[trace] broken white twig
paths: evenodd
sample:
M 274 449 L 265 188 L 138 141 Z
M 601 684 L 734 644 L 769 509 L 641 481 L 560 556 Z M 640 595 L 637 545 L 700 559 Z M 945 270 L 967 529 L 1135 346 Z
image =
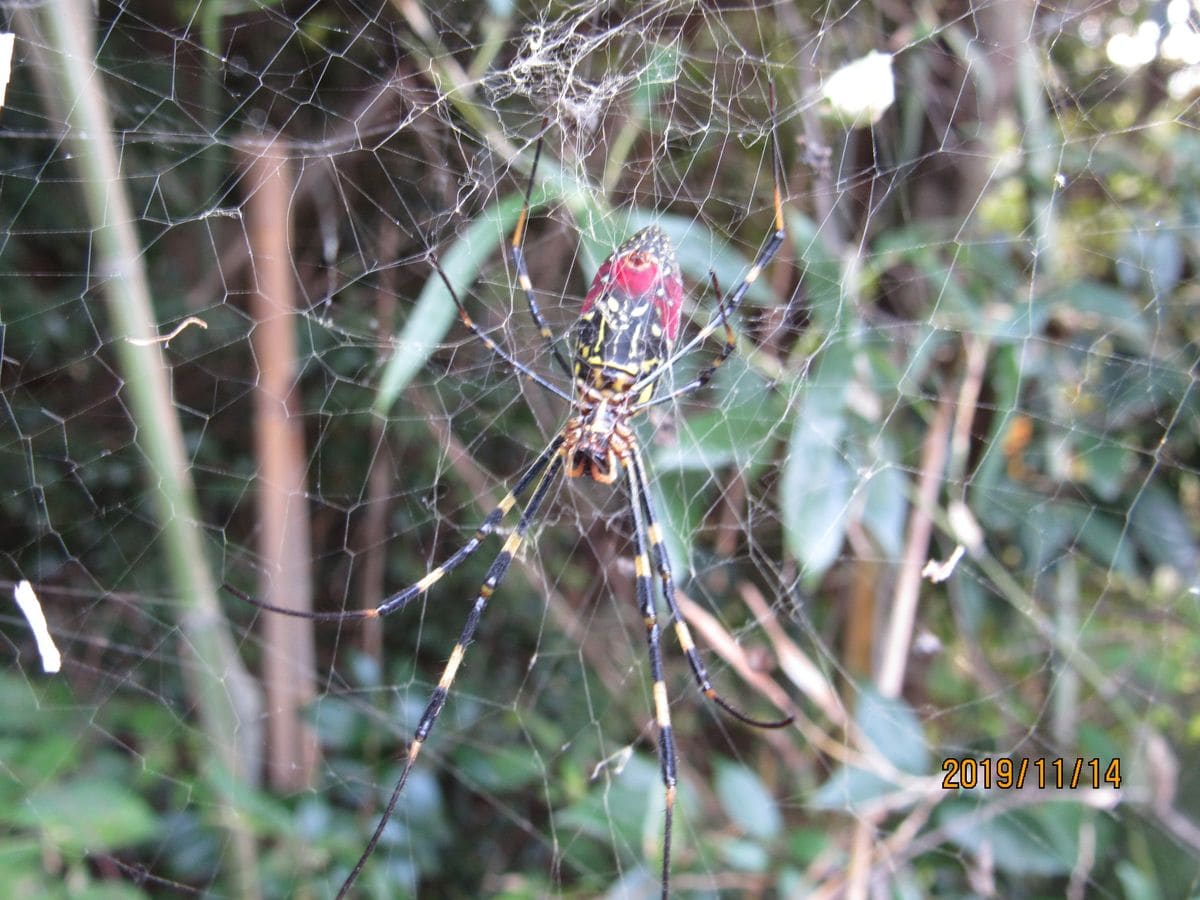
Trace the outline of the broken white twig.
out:
M 14 588 L 14 598 L 33 630 L 38 650 L 42 660 L 43 670 L 48 673 L 60 672 L 61 666 L 61 655 L 50 634 L 47 623 L 39 601 L 29 581 L 21 580 Z

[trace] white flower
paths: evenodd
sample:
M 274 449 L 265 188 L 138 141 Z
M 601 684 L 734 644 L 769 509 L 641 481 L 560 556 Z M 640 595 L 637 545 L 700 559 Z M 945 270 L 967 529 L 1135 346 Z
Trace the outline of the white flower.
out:
M 874 124 L 892 104 L 895 98 L 895 89 L 891 54 L 872 51 L 866 55 L 840 68 L 825 81 L 822 94 L 830 103 L 835 114 L 852 127 Z

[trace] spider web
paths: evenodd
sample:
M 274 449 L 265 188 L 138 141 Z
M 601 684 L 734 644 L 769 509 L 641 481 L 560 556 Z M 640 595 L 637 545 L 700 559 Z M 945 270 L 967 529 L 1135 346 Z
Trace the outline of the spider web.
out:
M 796 726 L 767 733 L 738 726 L 699 696 L 671 633 L 663 641 L 682 776 L 672 872 L 676 894 L 1191 896 L 1200 884 L 1197 549 L 1200 514 L 1196 404 L 1200 37 L 1195 3 L 755 4 L 425 4 L 225 0 L 100 4 L 61 0 L 6 6 L 4 24 L 16 37 L 0 135 L 3 558 L 8 588 L 28 580 L 64 658 L 51 676 L 17 604 L 0 615 L 4 653 L 0 880 L 9 896 L 331 896 L 366 844 L 499 539 L 405 610 L 375 623 L 307 623 L 255 611 L 218 587 L 326 612 L 369 608 L 449 557 L 565 422 L 568 405 L 512 371 L 465 331 L 429 261 L 434 253 L 480 327 L 530 369 L 569 391 L 529 315 L 506 251 L 539 137 L 545 141 L 525 250 L 538 300 L 555 335 L 568 334 L 598 264 L 633 229 L 657 222 L 675 241 L 686 280 L 685 340 L 714 315 L 710 271 L 726 291 L 740 282 L 772 228 L 771 83 L 775 85 L 788 239 L 734 317 L 739 349 L 705 390 L 646 412 L 636 424 L 686 616 L 720 692 L 756 716 L 799 715 Z M 397 810 L 357 887 L 363 895 L 656 896 L 663 807 L 644 632 L 634 599 L 629 509 L 623 490 L 563 480 L 494 599 Z M 664 387 L 685 385 L 720 349 L 717 337 L 677 360 Z M 1002 784 L 1003 761 L 1029 765 L 1023 786 Z

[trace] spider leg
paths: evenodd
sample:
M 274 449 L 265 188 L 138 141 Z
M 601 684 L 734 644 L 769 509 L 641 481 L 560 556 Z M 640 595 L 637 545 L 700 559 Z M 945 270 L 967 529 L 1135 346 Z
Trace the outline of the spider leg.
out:
M 634 526 L 636 595 L 647 633 L 654 706 L 659 733 L 658 751 L 665 794 L 665 804 L 661 880 L 663 900 L 669 897 L 672 826 L 677 784 L 676 754 L 668 700 L 663 674 L 660 627 L 658 623 L 647 546 L 647 530 L 635 466 L 636 443 L 631 442 L 633 452 L 625 454 L 622 460 L 628 478 L 630 507 Z
M 782 207 L 782 191 L 783 169 L 778 137 L 778 125 L 775 88 L 772 81 L 769 87 L 769 100 L 771 112 L 772 162 L 774 185 L 773 197 L 774 215 L 774 230 L 760 250 L 753 264 L 739 284 L 735 287 L 710 321 L 692 338 L 660 366 L 641 379 L 628 391 L 635 394 L 670 370 L 676 361 L 689 352 L 722 325 L 728 326 L 728 320 L 739 307 L 746 293 L 777 253 L 786 237 L 786 230 Z
M 457 308 L 461 321 L 490 351 L 522 376 L 568 402 L 572 402 L 572 396 L 542 377 L 517 360 L 502 348 L 475 323 L 468 313 L 457 292 L 435 256 L 430 256 L 430 262 L 448 290 Z
M 553 453 L 553 460 L 540 478 L 520 519 L 516 530 L 508 539 L 490 566 L 456 644 L 422 715 L 407 753 L 404 767 L 370 841 L 337 894 L 339 900 L 347 895 L 375 848 L 396 807 L 418 755 L 446 703 L 448 694 L 489 599 L 499 586 L 507 571 L 544 499 L 547 490 L 555 475 L 561 470 L 563 459 L 558 440 L 549 453 Z
M 221 585 L 226 591 L 244 602 L 271 612 L 318 621 L 346 621 L 382 617 L 403 608 L 471 556 L 508 513 L 534 480 L 560 448 L 564 439 L 559 434 L 527 469 L 509 492 L 485 518 L 470 540 L 417 582 L 385 598 L 376 608 L 335 612 L 306 612 L 262 602 L 227 584 Z
M 542 316 L 537 303 L 523 253 L 523 241 L 529 214 L 532 192 L 544 141 L 544 130 L 547 124 L 543 122 L 543 133 L 538 139 L 535 150 L 533 162 L 524 197 L 524 203 L 515 228 L 511 243 L 511 256 L 517 272 L 518 282 L 525 296 L 530 314 L 543 339 L 553 354 L 557 364 L 568 378 L 572 377 L 572 371 L 560 349 L 553 334 Z
M 648 489 L 648 480 L 639 448 L 636 443 L 632 445 L 631 486 L 637 495 L 636 499 L 648 524 L 646 529 L 668 608 L 672 617 L 677 638 L 691 668 L 701 693 L 734 718 L 750 726 L 767 729 L 784 728 L 795 720 L 794 714 L 778 720 L 760 720 L 743 713 L 720 695 L 713 686 L 705 666 L 700 657 L 676 599 L 670 566 Z
M 718 303 L 718 311 L 725 329 L 725 341 L 719 353 L 707 367 L 700 371 L 692 381 L 666 395 L 633 406 L 630 411 L 631 415 L 644 409 L 664 403 L 699 389 L 706 385 L 718 369 L 733 352 L 736 347 L 736 336 L 728 318 L 726 306 L 721 293 L 715 272 L 710 271 L 710 278 Z

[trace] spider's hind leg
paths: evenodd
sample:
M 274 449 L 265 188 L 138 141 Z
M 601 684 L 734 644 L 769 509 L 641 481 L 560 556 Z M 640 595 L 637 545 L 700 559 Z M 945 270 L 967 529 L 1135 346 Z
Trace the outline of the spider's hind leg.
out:
M 670 715 L 669 702 L 664 680 L 661 645 L 661 632 L 658 622 L 647 545 L 647 529 L 634 461 L 635 447 L 622 458 L 628 482 L 630 510 L 634 525 L 636 596 L 646 629 L 652 682 L 652 692 L 656 721 L 659 733 L 658 750 L 665 801 L 661 878 L 662 896 L 665 900 L 669 895 L 673 816 L 677 786 L 677 758 Z
M 786 727 L 796 719 L 792 714 L 777 720 L 761 720 L 745 714 L 717 692 L 700 657 L 677 602 L 670 566 L 649 493 L 646 472 L 638 446 L 634 444 L 631 450 L 632 484 L 636 490 L 636 502 L 640 503 L 657 571 L 661 581 L 665 599 L 673 620 L 677 638 L 690 666 L 701 693 L 734 718 L 752 727 L 774 729 Z

